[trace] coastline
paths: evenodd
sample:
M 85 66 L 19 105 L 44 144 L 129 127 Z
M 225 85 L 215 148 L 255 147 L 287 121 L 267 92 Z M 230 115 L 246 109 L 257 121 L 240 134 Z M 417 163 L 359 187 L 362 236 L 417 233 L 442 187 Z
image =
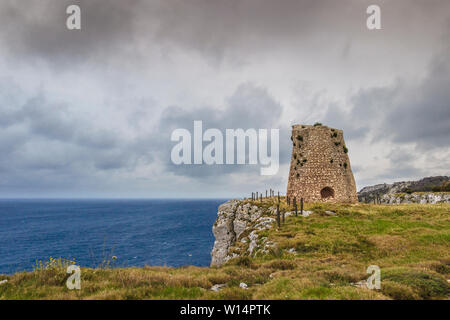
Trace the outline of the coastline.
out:
M 68 275 L 63 268 L 46 268 L 32 272 L 18 273 L 9 276 L 1 275 L 0 280 L 9 280 L 0 285 L 0 299 L 406 299 L 436 299 L 449 298 L 450 256 L 448 250 L 450 223 L 448 219 L 450 204 L 416 204 L 384 205 L 362 204 L 349 205 L 316 203 L 306 205 L 304 210 L 312 213 L 306 216 L 287 215 L 284 225 L 257 231 L 260 238 L 265 237 L 276 245 L 265 252 L 255 247 L 254 254 L 248 254 L 249 243 L 239 241 L 250 235 L 249 230 L 244 230 L 229 249 L 236 253 L 240 250 L 241 254 L 230 259 L 220 266 L 208 267 L 185 266 L 176 268 L 151 266 L 141 267 L 92 269 L 81 267 L 81 290 L 68 290 L 65 285 Z M 367 267 L 374 264 L 380 266 L 382 274 L 381 290 L 371 290 L 367 288 Z M 246 200 L 237 200 L 240 204 L 268 209 L 273 203 Z M 283 202 L 280 209 L 285 213 L 293 211 Z M 336 213 L 331 216 L 327 211 Z

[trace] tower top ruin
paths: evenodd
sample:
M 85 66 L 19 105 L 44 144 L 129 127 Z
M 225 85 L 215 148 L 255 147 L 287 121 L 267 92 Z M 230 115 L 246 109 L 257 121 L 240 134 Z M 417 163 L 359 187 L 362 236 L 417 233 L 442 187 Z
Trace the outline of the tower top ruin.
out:
M 293 145 L 287 191 L 286 195 L 291 198 L 295 197 L 298 199 L 303 198 L 307 202 L 336 202 L 353 203 L 357 202 L 357 197 L 355 181 L 352 172 L 348 155 L 348 150 L 345 144 L 342 130 L 328 127 L 318 123 L 314 125 L 293 125 L 291 138 Z

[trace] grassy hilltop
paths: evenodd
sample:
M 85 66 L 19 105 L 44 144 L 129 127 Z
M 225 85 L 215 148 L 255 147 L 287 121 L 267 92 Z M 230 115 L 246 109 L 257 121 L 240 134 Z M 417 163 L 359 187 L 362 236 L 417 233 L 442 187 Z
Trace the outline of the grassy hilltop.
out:
M 65 283 L 68 276 L 64 261 L 54 260 L 36 268 L 34 272 L 17 273 L 11 276 L 0 275 L 0 280 L 9 280 L 0 285 L 0 299 L 450 299 L 450 204 L 422 205 L 415 204 L 395 205 L 381 205 L 365 204 L 349 205 L 327 204 L 306 204 L 305 209 L 315 212 L 308 217 L 289 216 L 281 227 L 260 231 L 278 245 L 269 252 L 255 257 L 242 256 L 232 260 L 222 267 L 182 267 L 178 268 L 158 267 L 101 268 L 97 269 L 82 268 L 81 279 L 81 290 L 67 290 Z M 381 269 L 381 290 L 371 290 L 357 284 L 369 277 L 366 271 L 368 265 L 378 265 Z M 252 201 L 256 205 L 266 208 L 274 204 L 275 199 L 264 199 L 262 204 L 258 201 Z M 209 289 L 216 284 L 227 284 L 216 292 Z M 338 215 L 330 216 L 325 214 L 326 209 L 334 211 Z M 241 281 L 248 285 L 248 289 L 239 288 Z M 292 211 L 283 203 L 280 209 Z

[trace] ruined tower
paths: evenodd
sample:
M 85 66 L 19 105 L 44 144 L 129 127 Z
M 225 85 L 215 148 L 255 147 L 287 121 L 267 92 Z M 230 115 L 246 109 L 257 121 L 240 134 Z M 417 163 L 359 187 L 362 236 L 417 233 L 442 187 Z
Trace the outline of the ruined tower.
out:
M 344 142 L 343 131 L 318 124 L 313 126 L 309 125 L 294 125 L 292 128 L 292 134 L 291 138 L 293 145 L 288 184 L 287 190 L 287 194 L 292 200 L 294 196 L 298 199 L 303 198 L 307 202 L 317 202 L 321 201 L 353 203 L 357 202 L 357 196 L 355 183 L 350 164 L 348 154 L 348 150 Z

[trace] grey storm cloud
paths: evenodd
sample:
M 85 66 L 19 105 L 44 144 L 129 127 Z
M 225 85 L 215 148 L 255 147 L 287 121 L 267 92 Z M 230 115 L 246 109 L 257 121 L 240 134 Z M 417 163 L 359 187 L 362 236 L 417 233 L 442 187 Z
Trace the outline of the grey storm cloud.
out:
M 65 28 L 66 15 L 65 11 L 68 5 L 75 4 L 70 0 L 31 0 L 25 1 L 3 0 L 0 4 L 0 17 L 3 27 L 0 34 L 3 48 L 13 56 L 25 56 L 29 59 L 42 59 L 57 67 L 80 63 L 107 62 L 116 63 L 124 59 L 131 59 L 145 63 L 145 57 L 149 50 L 159 50 L 162 57 L 177 48 L 195 51 L 211 61 L 219 62 L 228 59 L 238 64 L 250 62 L 248 55 L 255 52 L 276 50 L 281 47 L 290 50 L 306 50 L 319 39 L 328 42 L 328 50 L 338 49 L 344 60 L 350 57 L 353 45 L 357 40 L 367 38 L 366 32 L 363 28 L 365 10 L 373 1 L 348 0 L 344 1 L 324 0 L 276 0 L 194 0 L 190 1 L 142 0 L 77 0 L 76 4 L 82 8 L 82 31 L 73 33 Z M 389 27 L 401 26 L 403 21 L 397 17 L 425 9 L 436 17 L 450 7 L 447 0 L 417 1 L 402 0 L 393 2 L 381 1 L 380 5 L 386 8 Z M 406 31 L 402 36 L 404 42 L 413 36 Z M 428 28 L 424 26 L 418 30 Z
M 450 60 L 450 49 L 447 35 L 446 34 L 443 48 L 435 54 L 428 66 L 424 76 L 420 81 L 402 78 L 397 79 L 392 85 L 362 89 L 349 99 L 350 109 L 334 104 L 329 106 L 322 121 L 338 127 L 343 128 L 348 140 L 364 139 L 371 144 L 380 143 L 393 145 L 392 151 L 387 154 L 385 159 L 389 161 L 389 166 L 381 173 L 371 178 L 371 182 L 392 180 L 403 178 L 416 179 L 430 174 L 429 169 L 424 167 L 421 159 L 425 158 L 426 163 L 434 163 L 434 167 L 445 175 L 449 171 L 450 165 L 448 158 L 438 159 L 435 155 L 444 154 L 449 151 L 450 123 Z M 362 166 L 355 166 L 355 172 L 363 171 Z M 413 149 L 404 147 L 412 144 Z
M 450 50 L 442 47 L 449 42 L 450 2 L 446 0 L 423 1 L 377 1 L 382 9 L 383 30 L 371 32 L 365 27 L 366 9 L 372 0 L 215 0 L 128 0 L 0 0 L 0 172 L 0 195 L 53 195 L 64 189 L 69 195 L 112 194 L 148 196 L 149 191 L 159 196 L 168 196 L 175 187 L 197 197 L 216 189 L 215 195 L 224 196 L 222 189 L 246 192 L 268 183 L 284 188 L 291 151 L 290 124 L 320 121 L 327 125 L 343 129 L 351 151 L 370 150 L 376 144 L 385 144 L 383 156 L 371 158 L 361 152 L 351 159 L 357 181 L 383 182 L 387 177 L 447 174 L 449 164 L 445 157 L 449 150 L 448 137 L 450 133 Z M 202 120 L 204 129 L 280 128 L 280 174 L 262 179 L 259 175 L 259 166 L 175 166 L 170 162 L 171 132 L 177 128 L 192 129 L 194 120 Z M 66 6 L 77 3 L 81 8 L 81 31 L 66 30 Z M 311 89 L 312 99 L 303 98 L 296 88 L 303 85 Z M 427 168 L 421 167 L 420 157 L 427 153 Z M 236 173 L 249 179 L 242 183 L 231 176 Z M 369 176 L 367 171 L 381 168 Z
M 0 16 L 7 28 L 2 29 L 2 35 L 17 52 L 36 54 L 46 57 L 86 55 L 101 50 L 105 53 L 109 49 L 122 47 L 139 42 L 151 43 L 157 40 L 168 44 L 175 43 L 198 49 L 203 52 L 219 53 L 231 47 L 254 45 L 247 40 L 256 37 L 266 45 L 273 42 L 290 41 L 290 36 L 306 35 L 308 30 L 325 23 L 331 23 L 342 18 L 334 13 L 339 11 L 340 5 L 331 0 L 322 1 L 306 0 L 302 1 L 292 0 L 273 1 L 265 0 L 217 0 L 170 1 L 158 0 L 153 1 L 135 0 L 126 1 L 114 0 L 79 0 L 75 3 L 70 0 L 36 0 L 24 1 L 2 0 Z M 87 32 L 70 32 L 65 27 L 66 17 L 65 9 L 72 4 L 78 4 L 82 9 L 82 29 Z M 355 0 L 348 0 L 352 4 L 364 8 Z
M 103 171 L 131 169 L 136 163 L 137 158 L 149 163 L 154 160 L 140 140 L 127 140 L 122 138 L 114 128 L 101 128 L 95 120 L 83 118 L 76 114 L 66 105 L 49 101 L 44 93 L 25 99 L 23 103 L 9 99 L 0 99 L 0 167 L 2 174 L 0 181 L 0 190 L 10 191 L 12 187 L 30 189 L 39 187 L 45 189 L 44 185 L 50 188 L 63 185 L 66 189 L 81 184 L 99 184 L 95 179 L 96 174 Z
M 393 106 L 388 112 L 383 127 L 386 132 L 393 137 L 393 141 L 401 143 L 406 142 L 416 142 L 422 152 L 432 148 L 449 147 L 450 126 L 450 48 L 447 49 L 436 57 L 432 62 L 427 76 L 420 85 L 407 88 L 406 92 L 400 93 L 399 103 Z
M 244 130 L 251 129 L 279 129 L 279 121 L 283 108 L 269 93 L 265 88 L 258 87 L 250 83 L 246 83 L 239 86 L 233 94 L 226 100 L 224 109 L 220 110 L 209 107 L 203 107 L 186 110 L 180 107 L 174 106 L 167 108 L 164 112 L 159 123 L 159 130 L 162 140 L 157 149 L 161 151 L 160 156 L 165 160 L 168 169 L 178 175 L 184 175 L 197 178 L 214 177 L 224 174 L 242 171 L 253 172 L 257 173 L 260 165 L 176 165 L 171 162 L 170 157 L 171 148 L 178 142 L 170 142 L 170 136 L 173 130 L 180 128 L 188 129 L 193 135 L 193 125 L 195 120 L 201 120 L 203 124 L 203 131 L 212 128 L 216 128 L 220 130 L 225 137 L 225 129 L 236 129 L 240 128 Z M 282 158 L 286 153 L 286 144 L 282 144 L 280 152 Z M 280 136 L 284 137 L 283 132 L 280 132 Z
M 30 98 L 22 105 L 17 105 L 8 109 L 2 108 L 0 115 L 2 119 L 0 125 L 4 128 L 10 127 L 19 124 L 24 124 L 28 129 L 29 134 L 42 137 L 49 140 L 56 140 L 64 142 L 69 142 L 79 146 L 97 149 L 113 148 L 117 146 L 118 142 L 118 136 L 112 132 L 97 129 L 93 123 L 89 126 L 83 119 L 77 119 L 76 115 L 72 114 L 65 105 L 55 104 L 51 103 L 41 94 Z
M 418 179 L 426 175 L 426 170 L 418 166 L 414 163 L 417 157 L 415 153 L 400 146 L 389 153 L 388 157 L 390 164 L 389 169 L 375 177 L 378 179 L 386 181 L 386 179 L 391 179 L 394 177 L 411 177 L 411 179 Z
M 52 180 L 47 176 L 45 180 L 37 179 L 45 171 L 57 176 L 76 176 L 72 183 L 83 178 L 87 179 L 98 170 L 128 170 L 140 159 L 144 158 L 147 163 L 151 163 L 156 158 L 163 163 L 168 171 L 178 175 L 192 178 L 217 180 L 219 176 L 242 171 L 259 173 L 259 165 L 209 165 L 174 165 L 170 158 L 170 152 L 175 143 L 170 141 L 170 135 L 174 129 L 181 128 L 192 130 L 194 120 L 202 120 L 204 129 L 215 128 L 222 130 L 240 128 L 268 129 L 279 128 L 279 121 L 283 108 L 270 94 L 265 88 L 246 83 L 239 86 L 233 94 L 224 101 L 225 107 L 222 111 L 211 107 L 185 109 L 173 106 L 165 109 L 161 116 L 158 129 L 151 135 L 125 140 L 112 128 L 108 130 L 98 128 L 94 118 L 90 121 L 79 117 L 69 107 L 48 101 L 44 93 L 26 99 L 24 103 L 13 105 L 10 101 L 2 103 L 0 129 L 2 133 L 0 140 L 0 150 L 4 156 L 0 162 L 0 170 L 5 171 L 3 188 L 7 188 L 12 179 L 22 182 L 29 187 L 34 184 L 40 185 L 47 180 L 50 185 Z M 288 136 L 290 132 L 283 127 L 280 133 L 283 142 L 280 146 L 281 159 L 286 158 L 290 147 Z M 18 126 L 24 127 L 19 136 L 7 130 Z M 30 172 L 36 179 L 24 178 L 20 172 Z M 11 170 L 11 159 L 14 163 L 14 170 Z
M 324 117 L 324 121 L 333 125 L 344 128 L 347 136 L 351 139 L 363 138 L 371 134 L 373 140 L 387 140 L 400 143 L 416 143 L 418 148 L 422 151 L 449 146 L 450 125 L 450 72 L 450 48 L 446 47 L 434 57 L 430 64 L 425 77 L 418 83 L 412 83 L 406 79 L 399 79 L 391 86 L 362 89 L 349 100 L 353 108 L 347 110 L 337 105 L 330 105 Z
M 31 63 L 36 59 L 46 60 L 52 64 L 67 65 L 101 59 L 108 60 L 113 52 L 120 53 L 124 47 L 124 42 L 133 42 L 134 30 L 133 22 L 139 9 L 140 0 L 121 1 L 117 0 L 99 1 L 77 1 L 63 0 L 23 1 L 3 0 L 0 4 L 0 18 L 5 26 L 0 33 L 4 48 L 9 53 L 14 56 L 25 56 Z M 90 32 L 70 32 L 66 27 L 66 8 L 74 3 L 82 7 L 82 19 L 83 27 Z

